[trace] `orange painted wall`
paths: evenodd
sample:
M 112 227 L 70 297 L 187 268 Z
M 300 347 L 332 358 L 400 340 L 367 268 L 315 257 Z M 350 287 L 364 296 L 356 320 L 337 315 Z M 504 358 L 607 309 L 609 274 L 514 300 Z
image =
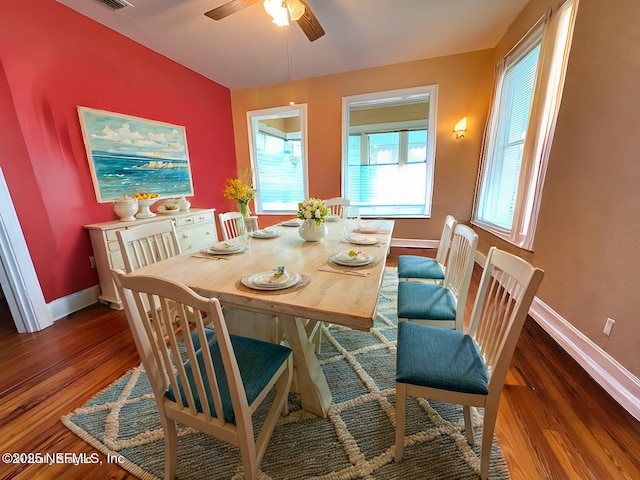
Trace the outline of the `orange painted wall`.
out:
M 308 155 L 310 196 L 322 198 L 341 196 L 342 97 L 359 94 L 426 85 L 438 84 L 437 129 L 434 191 L 432 217 L 428 219 L 397 219 L 393 236 L 400 238 L 439 239 L 444 219 L 449 213 L 464 221 L 470 220 L 477 170 L 477 162 L 493 79 L 492 52 L 485 50 L 458 55 L 436 58 L 307 79 L 293 82 L 291 91 L 288 83 L 235 90 L 231 92 L 237 161 L 239 170 L 250 166 L 246 115 L 247 111 L 287 105 L 292 91 L 297 104 L 306 103 L 308 107 Z M 464 139 L 456 141 L 452 129 L 463 116 L 468 116 L 468 132 Z M 283 217 L 270 216 L 260 220 L 261 224 L 270 225 Z

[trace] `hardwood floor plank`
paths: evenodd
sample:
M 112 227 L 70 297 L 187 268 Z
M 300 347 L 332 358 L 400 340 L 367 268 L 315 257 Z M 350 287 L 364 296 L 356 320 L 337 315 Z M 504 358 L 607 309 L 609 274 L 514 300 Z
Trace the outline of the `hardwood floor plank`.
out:
M 532 320 L 528 318 L 518 343 L 502 396 L 496 428 L 496 432 L 513 480 L 550 479 L 569 479 L 628 480 L 640 478 L 640 423 L 623 409 Z M 31 334 L 17 334 L 6 311 L 0 306 L 0 452 L 84 453 L 89 455 L 99 453 L 61 424 L 60 418 L 79 407 L 126 372 L 140 363 L 124 314 L 102 305 L 94 305 L 58 321 L 44 331 Z M 109 464 L 100 452 L 101 465 L 9 465 L 0 463 L 0 479 L 135 480 L 116 464 Z M 433 257 L 435 252 L 393 248 L 386 264 L 396 267 L 398 253 L 423 254 Z M 482 269 L 475 268 L 465 312 L 470 313 Z

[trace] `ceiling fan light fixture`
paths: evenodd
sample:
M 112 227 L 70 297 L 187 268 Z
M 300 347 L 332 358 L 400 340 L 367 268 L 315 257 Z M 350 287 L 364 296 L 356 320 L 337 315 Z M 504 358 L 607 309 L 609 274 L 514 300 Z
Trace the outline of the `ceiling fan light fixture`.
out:
M 289 25 L 287 8 L 284 5 L 283 0 L 264 0 L 263 4 L 266 12 L 273 18 L 273 23 L 279 26 L 284 26 Z
M 287 7 L 291 20 L 296 21 L 300 19 L 305 12 L 305 7 L 303 3 L 299 0 L 286 0 Z

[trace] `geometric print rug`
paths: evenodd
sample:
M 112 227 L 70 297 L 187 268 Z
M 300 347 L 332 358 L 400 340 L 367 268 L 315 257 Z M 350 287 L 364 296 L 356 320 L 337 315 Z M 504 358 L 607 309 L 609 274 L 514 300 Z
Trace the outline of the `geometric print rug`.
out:
M 459 405 L 411 398 L 407 400 L 407 416 L 404 458 L 399 465 L 393 461 L 395 418 L 395 365 L 397 318 L 396 313 L 397 269 L 386 267 L 374 327 L 371 332 L 356 331 L 334 325 L 324 327 L 321 351 L 318 357 L 333 396 L 326 420 L 303 411 L 295 392 L 289 395 L 289 414 L 279 420 L 261 463 L 259 480 L 300 479 L 333 480 L 365 479 L 369 480 L 424 479 L 453 480 L 479 478 L 479 442 L 472 447 L 466 441 L 462 409 Z M 155 401 L 146 374 L 141 366 L 131 370 L 80 408 L 62 418 L 62 422 L 74 433 L 105 455 L 120 455 L 124 460 L 121 467 L 141 479 L 159 480 L 164 477 L 164 449 L 163 434 Z M 182 425 L 179 431 L 177 474 L 178 480 L 243 479 L 239 449 Z M 510 479 L 509 473 L 503 456 L 494 436 L 489 475 L 490 479 Z M 478 441 L 481 433 L 481 411 L 471 409 L 474 428 Z

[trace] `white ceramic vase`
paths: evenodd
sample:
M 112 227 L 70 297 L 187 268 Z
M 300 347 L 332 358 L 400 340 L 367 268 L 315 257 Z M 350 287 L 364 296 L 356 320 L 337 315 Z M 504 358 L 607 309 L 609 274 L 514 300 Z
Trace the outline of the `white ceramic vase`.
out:
M 120 198 L 113 201 L 115 213 L 119 216 L 121 221 L 135 221 L 136 219 L 135 215 L 138 210 L 138 199 L 130 197 L 125 194 L 124 196 Z
M 191 206 L 191 202 L 188 201 L 185 196 L 183 196 L 179 199 L 178 204 L 180 212 L 181 211 L 189 211 L 189 210 Z
M 327 225 L 323 222 L 318 226 L 315 222 L 315 220 L 307 219 L 299 226 L 298 231 L 300 237 L 307 241 L 312 242 L 319 241 L 326 237 L 328 232 Z

